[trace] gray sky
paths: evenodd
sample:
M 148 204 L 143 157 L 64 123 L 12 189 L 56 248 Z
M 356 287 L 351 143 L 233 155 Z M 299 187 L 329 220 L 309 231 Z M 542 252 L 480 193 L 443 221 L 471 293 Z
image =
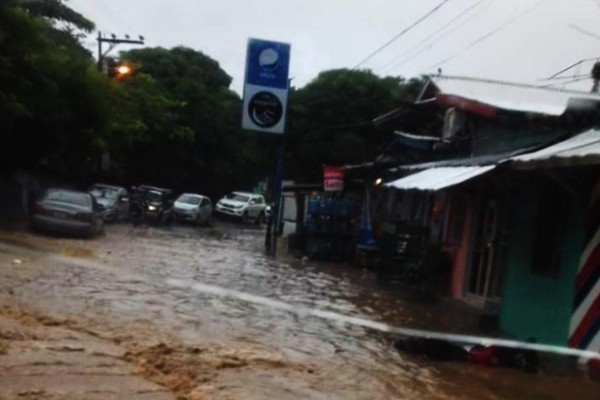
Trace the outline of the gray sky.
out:
M 247 38 L 254 37 L 289 42 L 292 46 L 291 75 L 297 87 L 313 80 L 320 71 L 334 68 L 353 67 L 366 56 L 437 5 L 441 0 L 159 0 L 68 0 L 71 6 L 95 22 L 99 30 L 107 33 L 145 35 L 147 46 L 170 47 L 184 45 L 201 51 L 218 61 L 233 78 L 232 88 L 241 94 Z M 600 56 L 600 40 L 585 35 L 568 26 L 572 24 L 600 35 L 600 2 L 596 0 L 449 0 L 443 7 L 419 25 L 362 66 L 382 75 L 399 75 L 407 77 L 435 71 L 433 65 L 449 57 L 456 56 L 440 66 L 445 74 L 460 75 L 524 82 L 535 82 L 583 58 Z M 421 53 L 403 63 L 403 53 L 418 44 L 459 14 L 480 1 L 479 5 L 438 35 Z M 466 46 L 512 20 L 511 24 L 465 51 Z M 591 84 L 588 80 L 565 87 L 589 91 Z M 588 73 L 592 65 L 588 63 L 570 73 Z M 89 38 L 89 47 L 95 49 L 94 40 Z

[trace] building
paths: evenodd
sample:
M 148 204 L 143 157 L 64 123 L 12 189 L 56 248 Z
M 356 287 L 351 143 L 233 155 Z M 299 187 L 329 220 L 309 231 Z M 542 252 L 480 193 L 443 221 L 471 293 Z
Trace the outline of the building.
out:
M 436 76 L 431 79 L 415 106 L 424 105 L 432 120 L 441 118 L 438 132 L 398 133 L 403 141 L 424 146 L 428 151 L 419 163 L 404 163 L 385 169 L 385 182 L 382 197 L 394 198 L 387 210 L 398 210 L 399 219 L 388 211 L 386 218 L 397 221 L 398 231 L 415 221 L 428 228 L 429 239 L 440 245 L 450 259 L 443 290 L 450 296 L 462 300 L 496 318 L 500 331 L 523 341 L 533 337 L 540 342 L 600 351 L 600 184 L 600 130 L 591 129 L 599 123 L 600 96 L 503 82 L 457 77 Z M 396 130 L 403 129 L 401 113 L 397 110 L 384 123 L 395 125 Z

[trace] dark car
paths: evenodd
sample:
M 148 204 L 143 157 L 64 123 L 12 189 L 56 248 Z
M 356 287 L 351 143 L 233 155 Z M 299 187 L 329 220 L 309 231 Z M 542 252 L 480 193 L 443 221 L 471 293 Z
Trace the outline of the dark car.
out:
M 173 192 L 169 189 L 151 186 L 141 185 L 138 189 L 138 198 L 145 208 L 144 213 L 146 221 L 166 223 L 171 221 L 173 216 L 173 207 L 174 201 L 173 196 Z
M 90 193 L 61 189 L 49 189 L 44 194 L 39 201 L 33 204 L 31 223 L 33 228 L 66 233 L 80 234 L 88 236 L 93 236 L 103 231 L 104 225 L 104 216 L 105 208 L 95 200 L 95 199 Z
M 128 219 L 130 205 L 128 192 L 125 188 L 116 186 L 101 184 L 95 184 L 87 191 L 93 196 L 94 196 L 97 202 L 106 208 L 105 215 L 105 221 L 123 221 Z

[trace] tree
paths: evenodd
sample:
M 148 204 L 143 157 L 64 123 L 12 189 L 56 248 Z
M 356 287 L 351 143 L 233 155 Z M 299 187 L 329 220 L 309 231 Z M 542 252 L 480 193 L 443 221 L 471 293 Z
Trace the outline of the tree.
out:
M 384 134 L 373 127 L 372 120 L 383 113 L 397 107 L 399 102 L 410 98 L 412 85 L 408 85 L 404 79 L 389 77 L 381 78 L 367 70 L 357 70 L 340 69 L 321 72 L 316 79 L 304 87 L 291 93 L 289 114 L 290 126 L 287 150 L 286 174 L 300 181 L 321 181 L 322 164 L 342 165 L 371 161 L 382 149 Z
M 177 47 L 169 50 L 161 48 L 147 48 L 129 51 L 121 54 L 121 59 L 132 64 L 137 72 L 133 79 L 115 83 L 121 86 L 121 98 L 127 106 L 117 105 L 115 112 L 121 112 L 120 133 L 115 136 L 120 138 L 120 158 L 132 176 L 152 178 L 154 183 L 166 185 L 183 190 L 195 189 L 211 195 L 216 196 L 235 188 L 251 188 L 261 173 L 257 168 L 256 143 L 252 134 L 240 130 L 241 98 L 228 88 L 232 79 L 222 70 L 217 62 L 204 54 L 188 48 Z M 122 145 L 125 137 L 128 146 Z
M 106 109 L 108 102 L 106 95 L 104 78 L 95 71 L 93 60 L 76 46 L 77 39 L 73 38 L 68 44 L 58 46 L 51 33 L 55 30 L 51 17 L 43 16 L 25 7 L 29 2 L 13 0 L 0 3 L 0 122 L 2 126 L 2 147 L 0 151 L 0 161 L 5 167 L 34 166 L 43 163 L 59 171 L 83 172 L 92 167 L 94 157 L 103 151 L 103 136 L 107 127 Z
M 21 0 L 19 1 L 13 1 L 13 3 L 19 2 L 22 7 L 33 15 L 45 17 L 52 22 L 61 22 L 67 24 L 68 27 L 75 27 L 88 33 L 92 31 L 95 27 L 94 23 L 77 12 L 65 5 L 62 0 Z

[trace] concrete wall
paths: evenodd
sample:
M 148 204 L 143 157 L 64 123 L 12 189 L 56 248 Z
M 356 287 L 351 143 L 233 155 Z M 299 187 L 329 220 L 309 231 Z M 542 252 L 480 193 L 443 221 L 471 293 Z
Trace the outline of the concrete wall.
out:
M 522 178 L 511 192 L 511 203 L 508 208 L 507 225 L 510 229 L 508 233 L 508 240 L 504 262 L 506 278 L 500 317 L 500 329 L 518 339 L 524 340 L 532 337 L 543 343 L 566 345 L 574 295 L 574 283 L 584 238 L 585 208 L 582 200 L 573 200 L 565 209 L 567 220 L 560 245 L 561 259 L 556 277 L 546 276 L 533 272 L 531 268 L 532 260 L 532 241 L 536 224 L 535 216 L 540 198 L 540 189 L 533 189 L 536 176 L 530 176 L 528 180 Z

